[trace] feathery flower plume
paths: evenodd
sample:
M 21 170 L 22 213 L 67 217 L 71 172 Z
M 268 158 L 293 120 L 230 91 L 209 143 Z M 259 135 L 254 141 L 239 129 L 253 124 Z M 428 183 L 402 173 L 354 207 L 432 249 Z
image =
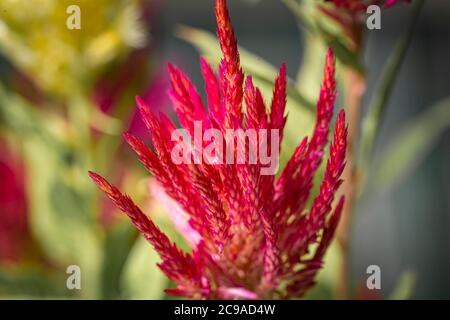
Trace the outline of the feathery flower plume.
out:
M 306 205 L 311 195 L 314 175 L 321 163 L 328 138 L 336 94 L 334 54 L 329 50 L 326 59 L 325 75 L 317 104 L 316 126 L 310 140 L 304 138 L 277 180 L 273 175 L 262 175 L 263 164 L 224 164 L 215 162 L 174 164 L 170 155 L 175 143 L 171 138 L 176 127 L 165 115 L 155 116 L 143 100 L 137 97 L 137 103 L 151 136 L 152 148 L 128 132 L 124 137 L 137 154 L 142 163 L 156 178 L 156 191 L 161 202 L 166 204 L 192 249 L 190 254 L 182 252 L 160 230 L 130 199 L 96 173 L 90 173 L 91 178 L 132 221 L 161 256 L 160 268 L 177 284 L 177 288 L 166 290 L 171 294 L 193 298 L 216 299 L 252 299 L 301 297 L 314 283 L 315 275 L 321 267 L 324 255 L 332 239 L 340 217 L 344 201 L 342 196 L 332 211 L 335 195 L 342 181 L 340 177 L 344 168 L 347 132 L 344 110 L 340 112 L 337 118 L 329 157 L 320 190 L 309 209 Z M 208 101 L 206 109 L 197 90 L 188 78 L 176 66 L 168 65 L 172 88 L 170 92 L 180 123 L 192 138 L 195 134 L 195 122 L 201 121 L 203 130 L 214 128 L 220 133 L 230 129 L 270 129 L 279 131 L 278 140 L 282 139 L 286 118 L 286 66 L 282 66 L 275 82 L 272 101 L 268 112 L 260 90 L 254 86 L 251 75 L 244 79 L 236 40 L 225 0 L 216 0 L 217 34 L 223 54 L 218 77 L 205 60 L 200 59 Z M 264 144 L 267 137 L 260 135 L 258 143 Z M 214 141 L 220 144 L 230 141 Z

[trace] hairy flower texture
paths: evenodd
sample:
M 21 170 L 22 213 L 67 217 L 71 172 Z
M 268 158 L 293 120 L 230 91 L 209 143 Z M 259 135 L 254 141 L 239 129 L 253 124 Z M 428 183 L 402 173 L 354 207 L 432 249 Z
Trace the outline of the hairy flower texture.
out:
M 362 27 L 366 17 L 367 8 L 371 5 L 376 5 L 383 6 L 385 9 L 401 2 L 411 2 L 411 0 L 325 0 L 325 2 L 332 3 L 332 7 L 322 5 L 318 6 L 321 11 L 340 25 L 350 41 L 351 41 L 352 49 L 357 52 L 360 48 L 362 40 Z
M 329 50 L 326 60 L 325 73 L 317 105 L 317 119 L 312 137 L 302 141 L 279 177 L 261 174 L 263 164 L 225 164 L 213 161 L 175 165 L 171 158 L 174 143 L 170 134 L 177 128 L 165 115 L 155 116 L 143 100 L 137 97 L 137 103 L 151 136 L 152 148 L 133 135 L 127 133 L 123 136 L 138 155 L 142 163 L 157 179 L 151 190 L 166 207 L 176 226 L 192 247 L 192 253 L 188 254 L 179 250 L 129 198 L 97 174 L 90 172 L 92 179 L 132 221 L 161 256 L 160 268 L 177 284 L 176 289 L 169 289 L 168 293 L 192 298 L 227 299 L 294 298 L 302 296 L 314 283 L 315 275 L 321 267 L 324 255 L 333 237 L 344 203 L 343 196 L 339 199 L 336 208 L 332 210 L 335 195 L 342 181 L 340 177 L 344 168 L 347 132 L 344 110 L 340 112 L 336 121 L 334 137 L 320 190 L 309 209 L 306 204 L 311 196 L 314 176 L 321 163 L 328 138 L 336 94 L 334 54 Z M 236 41 L 225 0 L 216 0 L 217 33 L 223 54 L 218 78 L 205 60 L 201 58 L 201 67 L 205 82 L 208 104 L 206 109 L 197 90 L 187 77 L 176 67 L 169 65 L 172 88 L 170 92 L 180 123 L 193 136 L 194 121 L 202 121 L 203 129 L 213 128 L 220 132 L 229 129 L 276 129 L 281 141 L 286 120 L 285 114 L 287 75 L 283 64 L 276 80 L 271 105 L 267 108 L 261 92 L 253 83 L 251 75 L 244 80 Z M 263 136 L 258 138 L 260 144 L 265 142 Z M 225 143 L 230 141 L 215 141 Z

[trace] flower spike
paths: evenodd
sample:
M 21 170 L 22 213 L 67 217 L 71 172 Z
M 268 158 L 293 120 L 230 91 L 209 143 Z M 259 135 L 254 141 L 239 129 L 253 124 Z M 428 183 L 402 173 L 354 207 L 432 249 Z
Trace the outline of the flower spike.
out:
M 93 172 L 88 172 L 91 178 L 101 190 L 105 192 L 112 201 L 124 212 L 129 216 L 133 223 L 137 228 L 146 238 L 159 254 L 162 259 L 161 268 L 169 277 L 178 281 L 183 288 L 192 287 L 194 294 L 199 287 L 199 280 L 200 276 L 192 257 L 181 252 L 167 237 L 134 203 L 129 197 L 120 193 L 117 188 L 110 184 L 100 176 Z
M 138 97 L 136 101 L 151 138 L 151 148 L 131 134 L 125 133 L 124 138 L 136 153 L 144 166 L 153 176 L 151 190 L 155 198 L 165 207 L 175 226 L 191 246 L 192 254 L 183 253 L 160 230 L 129 198 L 97 174 L 90 172 L 91 178 L 121 210 L 125 212 L 163 259 L 159 266 L 177 286 L 165 291 L 170 294 L 192 298 L 232 299 L 299 298 L 315 283 L 315 277 L 323 262 L 323 257 L 334 236 L 344 202 L 342 197 L 333 211 L 333 203 L 340 184 L 345 162 L 347 131 L 344 111 L 340 112 L 335 123 L 334 137 L 320 189 L 309 208 L 313 178 L 324 157 L 336 97 L 335 60 L 331 49 L 327 53 L 323 81 L 317 104 L 316 124 L 311 137 L 302 140 L 279 177 L 275 179 L 276 170 L 267 172 L 268 167 L 263 155 L 278 155 L 287 117 L 285 113 L 287 83 L 286 66 L 282 65 L 274 83 L 273 96 L 268 112 L 262 92 L 254 84 L 251 76 L 247 76 L 245 84 L 236 40 L 225 0 L 216 0 L 217 33 L 223 56 L 218 72 L 218 77 L 203 57 L 200 61 L 208 103 L 206 108 L 196 88 L 183 72 L 172 65 L 167 66 L 172 85 L 170 93 L 181 125 L 192 139 L 188 141 L 172 139 L 177 129 L 170 119 L 163 115 L 154 115 L 144 101 Z M 182 161 L 173 159 L 179 150 L 188 150 Z M 203 138 L 199 143 L 194 140 L 199 132 Z M 215 151 L 210 154 L 204 153 L 206 149 Z
M 223 58 L 221 64 L 221 80 L 223 83 L 222 93 L 224 97 L 225 113 L 225 128 L 234 128 L 242 126 L 242 107 L 243 89 L 242 89 L 244 77 L 240 64 L 240 58 L 233 27 L 231 22 L 226 3 L 226 0 L 216 0 L 216 7 L 217 33 L 219 40 L 220 46 L 223 54 Z

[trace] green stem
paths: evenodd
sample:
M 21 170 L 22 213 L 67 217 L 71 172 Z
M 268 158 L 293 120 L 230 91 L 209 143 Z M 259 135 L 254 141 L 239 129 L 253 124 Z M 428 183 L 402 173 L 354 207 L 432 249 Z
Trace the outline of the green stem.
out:
M 311 13 L 306 5 L 302 4 L 295 0 L 282 0 L 288 9 L 290 9 L 296 16 L 299 23 L 308 31 L 313 32 L 317 31 L 316 28 L 312 22 L 310 17 L 308 17 L 308 13 Z
M 415 27 L 421 10 L 426 0 L 417 0 L 414 4 L 410 18 L 405 31 L 402 36 L 398 44 L 388 60 L 383 72 L 382 77 L 375 94 L 369 107 L 369 112 L 363 122 L 362 128 L 361 151 L 360 156 L 362 172 L 366 172 L 370 167 L 374 149 L 374 144 L 379 132 L 381 126 L 384 119 L 384 115 L 387 107 L 387 103 L 393 90 L 393 87 L 409 46 L 413 37 Z

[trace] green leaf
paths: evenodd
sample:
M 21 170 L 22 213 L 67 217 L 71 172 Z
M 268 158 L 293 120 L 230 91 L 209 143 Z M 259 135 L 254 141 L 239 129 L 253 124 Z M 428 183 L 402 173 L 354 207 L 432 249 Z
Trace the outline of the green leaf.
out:
M 362 173 L 370 169 L 373 155 L 375 141 L 379 133 L 379 129 L 382 124 L 389 99 L 393 90 L 395 82 L 410 44 L 413 38 L 415 28 L 422 8 L 424 4 L 424 0 L 416 0 L 413 6 L 411 15 L 409 21 L 395 48 L 388 59 L 388 61 L 384 67 L 383 73 L 377 88 L 369 106 L 369 111 L 362 123 L 362 134 L 359 160 L 361 163 Z
M 282 0 L 286 6 L 296 17 L 300 25 L 304 27 L 307 31 L 314 32 L 316 29 L 313 16 L 314 8 L 315 6 L 309 1 L 304 1 L 301 3 L 295 0 Z
M 332 48 L 335 55 L 338 60 L 343 64 L 353 69 L 362 75 L 364 72 L 364 68 L 362 65 L 358 55 L 354 52 L 349 49 L 341 39 L 328 33 L 323 29 L 321 31 L 324 35 L 325 40 L 327 45 Z
M 394 182 L 398 181 L 410 173 L 424 160 L 435 145 L 440 137 L 450 126 L 450 97 L 440 102 L 428 109 L 422 114 L 418 116 L 405 125 L 395 137 L 391 141 L 391 142 L 375 164 L 375 168 L 372 174 L 372 179 L 375 179 L 375 185 L 377 188 L 389 186 Z
M 49 273 L 34 267 L 15 267 L 13 268 L 0 268 L 0 296 L 4 298 L 44 298 L 42 297 L 53 298 L 65 296 L 68 297 L 73 295 L 73 291 L 67 290 L 65 286 L 66 278 L 65 279 L 66 274 L 62 272 L 58 273 L 54 272 L 51 274 Z
M 333 241 L 325 256 L 323 265 L 322 269 L 318 273 L 316 279 L 317 285 L 310 289 L 306 294 L 304 298 L 312 300 L 323 299 L 333 299 L 335 294 L 336 289 L 338 285 L 338 282 L 341 276 L 341 268 L 343 264 L 342 259 L 342 250 L 337 241 Z
M 60 161 L 60 157 L 38 137 L 29 137 L 24 143 L 25 160 L 27 167 L 29 210 L 30 227 L 34 237 L 38 242 L 48 259 L 64 270 L 70 265 L 76 265 L 81 268 L 82 278 L 81 282 L 82 286 L 81 296 L 91 298 L 96 297 L 99 291 L 99 277 L 100 263 L 102 258 L 100 230 L 96 228 L 96 223 L 89 204 L 91 193 L 87 190 L 79 190 L 69 183 L 72 172 Z M 64 289 L 66 285 L 64 281 L 61 285 Z
M 396 287 L 389 297 L 390 300 L 404 300 L 411 299 L 412 296 L 416 285 L 416 278 L 417 280 L 416 274 L 412 271 L 405 271 L 401 276 L 401 277 L 398 282 Z
M 19 137 L 24 140 L 29 136 L 39 137 L 47 146 L 52 148 L 54 153 L 60 155 L 61 159 L 67 160 L 71 158 L 70 150 L 64 145 L 48 127 L 48 118 L 41 114 L 23 98 L 14 93 L 6 91 L 4 87 L 0 83 L 0 124 L 12 131 Z
M 317 9 L 318 7 L 316 1 L 303 1 L 300 3 L 294 0 L 282 0 L 285 4 L 297 18 L 300 26 L 303 26 L 308 35 L 318 38 L 328 47 L 332 48 L 338 60 L 345 65 L 361 73 L 365 72 L 358 53 L 351 49 L 346 38 L 347 37 L 340 26 Z
M 313 34 L 320 37 L 327 47 L 331 47 L 338 61 L 339 61 L 344 65 L 352 69 L 361 74 L 363 74 L 364 70 L 359 53 L 356 51 L 351 49 L 346 41 L 345 35 L 342 35 L 342 32 L 337 32 L 326 27 L 326 23 L 322 23 L 322 19 L 318 18 L 316 21 L 316 32 Z
M 164 289 L 166 289 L 168 284 L 168 280 L 162 272 L 157 266 L 160 260 L 158 255 L 144 237 L 139 237 L 131 251 L 125 265 L 121 283 L 122 285 L 123 298 L 127 299 L 152 300 L 162 299 L 164 296 Z
M 25 100 L 12 92 L 7 92 L 0 84 L 0 116 L 2 123 L 10 129 L 22 141 L 25 162 L 27 169 L 27 191 L 28 195 L 30 228 L 34 238 L 44 253 L 47 259 L 63 271 L 70 265 L 79 265 L 82 273 L 82 289 L 80 293 L 82 297 L 96 297 L 98 293 L 99 269 L 102 257 L 101 242 L 101 234 L 98 229 L 92 207 L 93 199 L 93 188 L 84 171 L 79 165 L 80 156 L 53 131 L 52 117 L 48 117 L 33 107 Z M 67 290 L 65 280 L 59 284 L 63 290 Z
M 133 241 L 135 240 L 136 228 L 127 220 L 120 222 L 111 229 L 108 233 L 105 243 L 103 267 L 101 275 L 102 279 L 102 299 L 116 299 L 121 298 L 121 277 L 127 259 L 133 245 Z

